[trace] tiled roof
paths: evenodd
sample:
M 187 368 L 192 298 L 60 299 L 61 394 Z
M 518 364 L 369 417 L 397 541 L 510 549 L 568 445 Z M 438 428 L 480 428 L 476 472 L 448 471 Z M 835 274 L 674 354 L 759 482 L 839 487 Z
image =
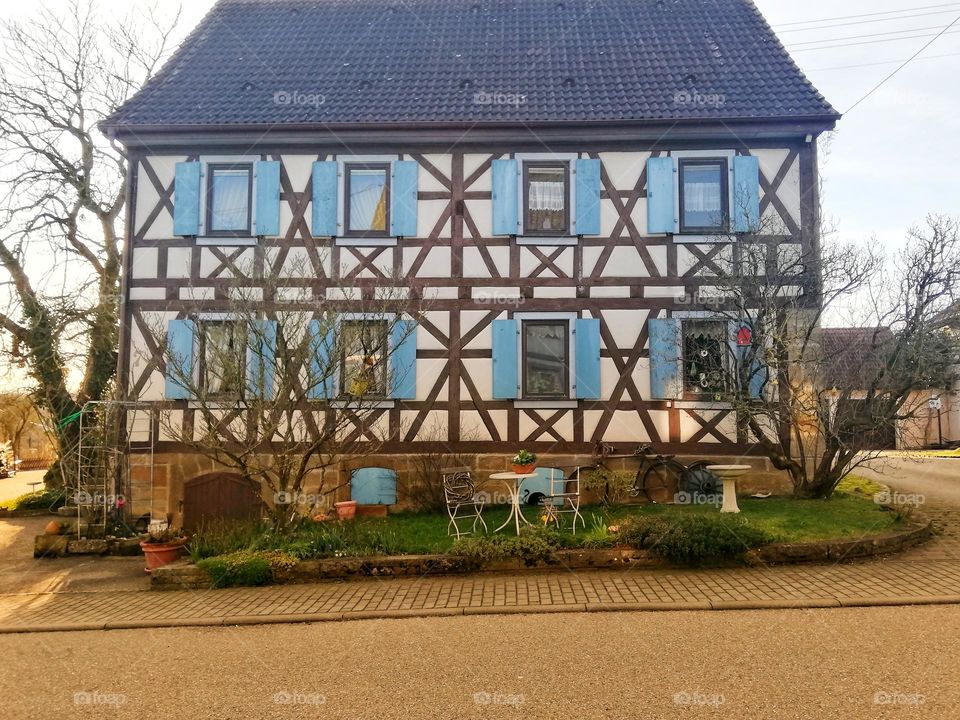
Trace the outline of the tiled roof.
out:
M 867 380 L 876 376 L 880 371 L 890 344 L 896 339 L 893 333 L 888 327 L 853 327 L 851 328 L 822 328 L 819 333 L 821 346 L 822 370 L 826 379 L 834 382 L 836 387 L 848 389 L 861 387 L 861 382 L 865 385 Z
M 836 117 L 836 112 L 799 70 L 750 0 L 220 0 L 151 82 L 107 120 L 108 127 L 138 126 L 348 123 L 515 122 Z

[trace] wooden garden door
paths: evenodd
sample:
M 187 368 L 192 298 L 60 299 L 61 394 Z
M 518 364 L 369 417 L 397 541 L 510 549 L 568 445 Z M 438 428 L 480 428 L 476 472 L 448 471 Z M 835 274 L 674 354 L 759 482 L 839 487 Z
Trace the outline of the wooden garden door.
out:
M 259 518 L 262 504 L 261 500 L 250 484 L 239 475 L 221 472 L 203 475 L 186 482 L 184 486 L 183 509 L 183 528 L 193 531 L 205 521 L 218 520 L 249 520 Z

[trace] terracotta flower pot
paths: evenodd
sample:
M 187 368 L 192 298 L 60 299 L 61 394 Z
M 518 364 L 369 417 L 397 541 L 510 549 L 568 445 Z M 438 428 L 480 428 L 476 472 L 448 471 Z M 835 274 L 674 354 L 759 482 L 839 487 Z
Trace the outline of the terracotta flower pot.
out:
M 355 518 L 357 505 L 357 501 L 344 501 L 333 504 L 337 511 L 338 517 L 342 520 L 351 520 Z
M 521 475 L 534 473 L 536 469 L 536 464 L 530 464 L 524 465 L 512 464 L 512 471 L 516 474 Z
M 153 570 L 172 563 L 176 561 L 181 555 L 186 539 L 183 538 L 177 541 L 166 543 L 152 543 L 144 541 L 140 542 L 140 546 L 144 553 L 146 562 L 145 572 L 149 573 Z

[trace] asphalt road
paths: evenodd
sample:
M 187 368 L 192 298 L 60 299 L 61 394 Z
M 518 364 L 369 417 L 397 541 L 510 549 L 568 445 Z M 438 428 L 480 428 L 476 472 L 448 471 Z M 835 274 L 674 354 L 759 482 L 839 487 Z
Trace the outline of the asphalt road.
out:
M 0 695 L 5 719 L 64 717 L 131 718 L 364 718 L 411 720 L 417 718 L 580 718 L 655 719 L 700 717 L 771 720 L 785 718 L 960 718 L 960 606 L 779 611 L 630 613 L 376 620 L 325 624 L 33 634 L 0 636 Z
M 856 473 L 882 482 L 903 493 L 921 494 L 928 500 L 935 501 L 960 507 L 960 458 L 926 458 L 918 457 L 886 456 L 870 463 L 869 467 L 858 468 Z

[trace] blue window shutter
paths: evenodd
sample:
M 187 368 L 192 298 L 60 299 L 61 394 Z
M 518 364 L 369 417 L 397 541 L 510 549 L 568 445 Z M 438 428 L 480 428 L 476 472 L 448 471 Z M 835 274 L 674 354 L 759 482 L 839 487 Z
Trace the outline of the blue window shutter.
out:
M 416 399 L 416 357 L 417 341 L 416 337 L 417 325 L 413 320 L 398 320 L 391 329 L 390 378 L 390 397 L 396 399 Z
M 187 399 L 191 397 L 190 386 L 182 382 L 189 377 L 192 385 L 194 372 L 194 352 L 196 328 L 195 321 L 188 319 L 176 319 L 168 321 L 167 350 L 165 358 L 165 399 Z
M 397 503 L 397 475 L 395 471 L 387 468 L 373 467 L 355 469 L 351 474 L 351 499 L 362 505 L 391 505 Z
M 200 183 L 201 167 L 199 162 L 178 162 L 175 169 L 174 206 L 174 234 L 180 236 L 196 236 L 199 232 L 200 196 Z
M 651 395 L 655 399 L 682 399 L 682 330 L 681 321 L 677 319 L 652 319 L 648 321 L 649 339 Z
M 331 399 L 336 396 L 337 376 L 336 360 L 334 351 L 336 338 L 334 329 L 329 323 L 318 320 L 312 320 L 309 324 L 308 329 L 311 354 L 311 361 L 309 371 L 309 385 L 307 389 L 307 396 L 311 399 Z
M 576 365 L 575 376 L 575 397 L 579 399 L 600 399 L 600 370 L 601 366 L 600 351 L 600 319 L 590 319 L 576 319 L 575 324 L 575 361 Z
M 255 170 L 256 178 L 255 182 L 256 194 L 256 222 L 255 235 L 277 237 L 280 233 L 280 173 L 281 167 L 279 161 L 257 161 Z
M 337 221 L 338 215 L 338 163 L 334 161 L 318 161 L 313 163 L 312 176 L 312 219 L 311 234 L 316 237 L 335 236 L 339 234 Z
M 272 399 L 274 395 L 276 342 L 277 325 L 276 321 L 268 320 L 252 320 L 248 337 L 247 360 L 247 390 L 249 398 L 266 399 Z
M 498 399 L 515 399 L 519 396 L 518 379 L 518 323 L 514 320 L 493 320 L 492 325 L 492 357 L 493 379 L 493 398 Z
M 514 235 L 518 233 L 518 161 L 511 159 L 492 160 L 492 199 L 493 235 Z
M 390 209 L 391 235 L 398 236 L 415 237 L 417 233 L 417 213 L 419 164 L 415 161 L 393 161 L 391 166 Z
M 735 156 L 733 160 L 733 207 L 731 208 L 732 228 L 734 232 L 755 232 L 759 226 L 759 162 L 757 157 L 751 156 Z
M 652 157 L 647 160 L 647 224 L 649 233 L 674 233 L 676 228 L 674 199 L 675 189 L 673 159 L 670 157 Z
M 599 235 L 601 226 L 601 161 L 597 159 L 577 159 L 576 164 L 576 232 L 580 235 Z

